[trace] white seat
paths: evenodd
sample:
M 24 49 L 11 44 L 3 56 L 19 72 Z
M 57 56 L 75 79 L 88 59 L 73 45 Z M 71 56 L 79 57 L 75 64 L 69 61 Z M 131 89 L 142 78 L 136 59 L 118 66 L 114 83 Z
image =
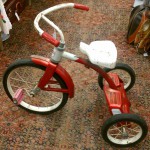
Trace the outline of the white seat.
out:
M 89 44 L 91 45 L 85 44 L 87 43 L 80 42 L 80 51 L 88 56 L 89 59 L 91 63 L 92 63 L 99 66 L 110 68 L 114 68 L 116 64 L 117 58 L 117 50 L 115 44 L 111 41 L 94 41 Z

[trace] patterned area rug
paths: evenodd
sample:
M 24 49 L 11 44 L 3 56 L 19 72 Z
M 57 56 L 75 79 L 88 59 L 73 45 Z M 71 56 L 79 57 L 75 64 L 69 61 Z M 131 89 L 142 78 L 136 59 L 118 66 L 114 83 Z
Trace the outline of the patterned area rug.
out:
M 67 60 L 63 60 L 62 65 L 70 74 L 72 76 L 75 86 L 75 96 L 73 99 L 69 99 L 65 107 L 61 110 L 50 115 L 38 115 L 30 113 L 18 107 L 11 102 L 6 95 L 0 81 L 0 100 L 1 104 L 0 117 L 0 150 L 31 150 L 35 149 L 40 150 L 117 150 L 117 148 L 112 147 L 102 139 L 100 132 L 103 122 L 110 117 L 103 94 L 98 85 L 97 80 L 97 74 L 93 71 L 73 62 L 71 63 Z M 141 55 L 137 54 L 136 50 L 126 42 L 126 37 L 128 21 L 131 9 L 134 2 L 133 0 L 81 0 L 72 0 L 72 2 L 81 3 L 90 7 L 90 11 L 86 12 L 78 10 L 69 9 L 61 10 L 50 15 L 51 18 L 64 32 L 66 43 L 66 50 L 69 52 L 75 53 L 76 55 L 85 57 L 78 49 L 80 41 L 89 43 L 95 40 L 111 40 L 115 43 L 118 50 L 118 62 L 123 62 L 128 64 L 133 67 L 136 73 L 136 82 L 133 88 L 127 93 L 132 105 L 131 109 L 134 113 L 138 114 L 144 118 L 150 127 L 150 81 L 149 77 L 150 63 L 149 57 L 144 57 Z M 15 60 L 21 58 L 28 58 L 32 54 L 36 54 L 49 57 L 53 47 L 38 36 L 33 26 L 33 22 L 36 15 L 43 10 L 54 5 L 71 1 L 63 0 L 33 0 L 31 6 L 27 6 L 21 15 L 21 21 L 14 23 L 8 40 L 4 42 L 4 50 L 0 52 L 1 63 L 0 64 L 0 78 L 1 82 L 3 73 L 9 64 Z M 148 133 L 147 137 L 139 144 L 131 148 L 127 148 L 127 150 L 150 150 L 150 134 Z M 44 24 L 43 25 L 50 33 L 53 30 Z

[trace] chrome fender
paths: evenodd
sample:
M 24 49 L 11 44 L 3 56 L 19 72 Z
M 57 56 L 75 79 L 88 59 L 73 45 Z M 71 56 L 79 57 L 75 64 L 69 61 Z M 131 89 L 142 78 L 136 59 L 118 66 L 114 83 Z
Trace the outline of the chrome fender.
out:
M 31 58 L 32 62 L 34 62 L 36 64 L 46 67 L 49 65 L 53 68 L 56 68 L 55 71 L 64 81 L 68 89 L 68 93 L 70 98 L 73 98 L 74 96 L 74 84 L 72 80 L 72 79 L 69 74 L 62 66 L 58 64 L 58 65 L 51 62 L 50 63 L 50 59 L 40 56 L 36 55 L 32 55 Z

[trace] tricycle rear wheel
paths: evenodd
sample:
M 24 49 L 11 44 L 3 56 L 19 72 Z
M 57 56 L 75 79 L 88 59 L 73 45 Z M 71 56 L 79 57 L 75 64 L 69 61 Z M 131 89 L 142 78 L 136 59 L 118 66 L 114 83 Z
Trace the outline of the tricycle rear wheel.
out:
M 147 135 L 148 129 L 146 122 L 142 118 L 137 115 L 133 114 L 118 114 L 116 115 L 115 115 L 110 118 L 103 124 L 101 132 L 103 139 L 110 144 L 117 147 L 126 147 L 133 146 L 138 143 L 142 141 L 145 137 Z

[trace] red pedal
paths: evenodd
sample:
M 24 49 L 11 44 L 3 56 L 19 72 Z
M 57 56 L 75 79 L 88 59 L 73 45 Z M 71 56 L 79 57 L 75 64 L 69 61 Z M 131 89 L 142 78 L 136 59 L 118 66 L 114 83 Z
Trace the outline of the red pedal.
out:
M 23 90 L 22 89 L 18 89 L 15 93 L 13 99 L 13 101 L 14 103 L 19 105 L 21 102 L 23 98 Z

